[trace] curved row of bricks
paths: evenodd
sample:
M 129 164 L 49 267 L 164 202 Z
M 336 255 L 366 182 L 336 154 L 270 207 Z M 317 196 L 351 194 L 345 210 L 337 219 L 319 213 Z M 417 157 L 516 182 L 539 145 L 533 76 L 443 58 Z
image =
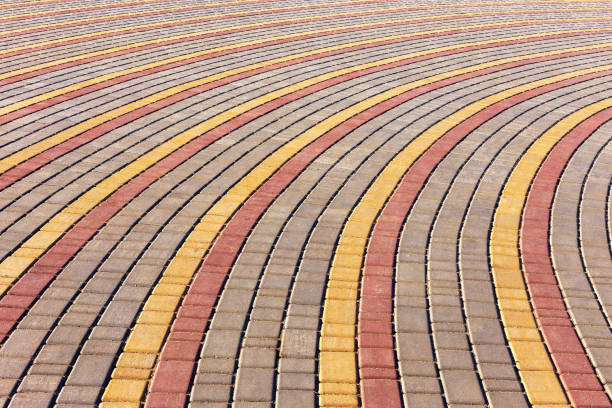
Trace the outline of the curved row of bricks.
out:
M 62 3 L 51 0 L 0 4 L 0 212 L 0 397 L 6 407 L 353 406 L 611 406 L 611 209 L 610 10 L 608 2 L 522 1 L 425 4 L 405 1 L 349 0 L 328 3 L 280 1 L 170 2 L 162 0 Z

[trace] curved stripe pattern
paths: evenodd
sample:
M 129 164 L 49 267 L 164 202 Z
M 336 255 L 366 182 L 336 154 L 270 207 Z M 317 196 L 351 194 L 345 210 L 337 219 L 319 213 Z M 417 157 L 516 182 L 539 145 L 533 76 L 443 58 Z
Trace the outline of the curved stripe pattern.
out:
M 207 406 L 349 407 L 528 406 L 612 407 L 612 377 L 609 282 L 610 238 L 608 158 L 612 112 L 612 15 L 607 0 L 582 2 L 554 0 L 420 4 L 390 0 L 343 0 L 330 3 L 239 0 L 171 4 L 166 0 L 112 1 L 69 5 L 49 0 L 1 4 L 4 46 L 0 53 L 0 384 L 2 406 L 198 407 Z

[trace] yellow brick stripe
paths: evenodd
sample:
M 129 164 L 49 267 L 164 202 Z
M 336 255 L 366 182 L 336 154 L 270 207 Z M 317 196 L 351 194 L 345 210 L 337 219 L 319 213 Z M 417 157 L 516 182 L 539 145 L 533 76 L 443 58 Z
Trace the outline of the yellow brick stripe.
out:
M 530 185 L 540 166 L 556 143 L 577 125 L 602 110 L 612 106 L 612 97 L 585 107 L 567 116 L 541 135 L 529 148 L 520 159 L 504 186 L 494 218 L 490 241 L 490 248 L 492 271 L 502 320 L 510 347 L 530 401 L 534 405 L 567 404 L 567 400 L 556 376 L 554 368 L 536 324 L 530 305 L 519 258 L 519 234 L 522 212 Z
M 461 109 L 427 129 L 405 147 L 383 170 L 366 192 L 349 217 L 341 234 L 331 266 L 324 304 L 321 335 L 319 345 L 319 402 L 321 407 L 344 406 L 358 406 L 355 340 L 358 286 L 368 238 L 376 218 L 406 172 L 421 155 L 440 138 L 458 124 L 491 105 L 529 90 L 570 78 L 610 69 L 612 64 L 554 76 L 519 86 L 494 94 Z M 533 364 L 548 357 L 544 349 L 533 347 L 526 348 L 524 343 L 516 344 L 510 347 L 520 349 L 521 357 L 526 359 L 524 364 Z M 552 378 L 546 378 L 546 391 L 549 395 L 550 403 L 563 403 L 564 399 L 559 399 L 557 392 L 564 398 L 559 382 L 551 371 Z M 540 389 L 543 379 L 530 371 L 527 375 L 520 374 L 530 397 Z M 558 136 L 559 128 L 568 131 L 579 117 L 584 118 L 585 112 L 577 114 L 557 126 L 551 133 Z M 526 292 L 518 293 L 515 285 L 508 289 L 513 302 L 527 301 Z M 534 166 L 534 173 L 538 166 L 534 160 L 542 155 L 541 147 L 538 154 L 526 155 L 526 163 Z M 512 321 L 508 321 L 502 309 L 502 321 L 507 329 L 514 330 Z M 514 207 L 509 209 L 512 215 L 516 215 L 516 229 L 520 215 Z M 508 187 L 508 191 L 523 191 L 513 184 Z M 524 182 L 523 172 L 519 170 L 518 182 Z M 530 312 L 525 312 L 524 319 L 533 318 Z M 525 182 L 524 189 L 526 195 L 529 183 Z M 473 67 L 458 71 L 469 72 Z M 587 112 L 602 108 L 597 106 Z M 515 263 L 518 268 L 518 252 Z M 507 271 L 503 271 L 504 277 L 508 276 Z M 538 395 L 537 401 L 545 397 Z M 504 231 L 498 239 L 504 238 Z M 522 279 L 518 270 L 518 279 Z M 525 332 L 521 329 L 520 336 Z
M 119 358 L 103 397 L 103 401 L 108 402 L 104 407 L 113 407 L 112 403 L 139 403 L 177 308 L 202 259 L 223 227 L 234 213 L 258 187 L 288 160 L 307 145 L 356 114 L 407 91 L 436 81 L 506 63 L 577 50 L 573 48 L 553 52 L 539 53 L 493 61 L 437 75 L 394 88 L 358 103 L 329 117 L 285 144 L 265 159 L 222 196 L 206 213 L 188 236 L 171 261 L 144 306 Z M 327 293 L 334 298 L 327 299 L 323 330 L 328 337 L 320 343 L 328 347 L 352 348 L 357 282 L 351 282 L 347 275 L 358 279 L 360 263 L 355 257 L 353 250 L 361 245 L 360 238 L 370 230 L 362 229 L 369 216 L 361 210 L 352 216 L 351 226 L 345 229 L 342 244 L 353 246 L 336 259 L 330 288 Z M 355 394 L 355 371 L 353 351 L 349 351 L 351 358 L 335 357 L 344 354 L 336 351 L 332 355 L 325 350 L 320 357 L 320 380 L 331 385 L 323 384 L 320 392 L 332 394 Z M 397 168 L 409 154 L 405 153 L 385 174 L 400 177 Z M 293 87 L 302 88 L 314 82 L 307 80 Z M 372 195 L 385 191 L 375 185 Z M 428 147 L 424 144 L 432 139 L 424 136 L 422 150 Z M 268 100 L 273 98 L 272 93 L 262 97 Z M 351 267 L 357 268 L 357 276 L 352 276 L 355 272 Z M 378 203 L 381 207 L 385 200 Z M 366 205 L 364 211 L 370 211 Z
M 424 35 L 437 35 L 455 29 L 443 29 L 439 30 L 431 30 L 408 34 L 387 36 L 317 49 L 244 66 L 202 78 L 172 87 L 111 110 L 86 120 L 31 145 L 0 160 L 0 174 L 42 152 L 98 126 L 108 121 L 183 91 L 234 75 L 284 62 L 315 55 L 384 41 L 403 39 Z M 114 78 L 172 62 L 256 43 L 257 41 L 247 42 L 208 50 L 166 60 L 105 75 L 56 90 L 52 91 L 0 108 L 0 116 L 51 98 Z M 550 35 L 574 33 L 579 34 L 587 34 L 601 29 L 585 29 L 550 32 L 526 35 L 483 41 L 472 42 L 431 49 L 423 52 L 413 53 L 383 61 L 392 62 L 405 58 L 410 58 L 414 56 L 425 55 L 472 46 L 480 46 L 507 41 L 534 38 Z M 355 68 L 347 68 L 349 71 Z M 484 27 L 480 25 L 473 27 Z M 496 25 L 485 25 L 488 27 Z

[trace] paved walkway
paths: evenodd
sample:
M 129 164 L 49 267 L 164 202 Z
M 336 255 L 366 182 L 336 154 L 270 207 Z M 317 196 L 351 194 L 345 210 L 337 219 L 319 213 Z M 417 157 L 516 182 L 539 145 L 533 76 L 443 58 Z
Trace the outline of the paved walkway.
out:
M 1 1 L 0 6 L 0 398 L 4 407 L 122 408 L 277 407 L 612 407 L 612 1 L 522 0 L 489 1 L 341 0 L 78 0 Z

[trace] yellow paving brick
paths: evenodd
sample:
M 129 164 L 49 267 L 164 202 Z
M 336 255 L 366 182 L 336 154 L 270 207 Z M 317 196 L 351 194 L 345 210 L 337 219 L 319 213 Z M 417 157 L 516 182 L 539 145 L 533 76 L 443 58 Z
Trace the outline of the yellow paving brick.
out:
M 518 231 L 520 224 L 520 218 L 515 214 L 501 213 L 495 216 L 494 222 L 494 226 L 497 228 L 503 229 L 507 231 Z
M 136 325 L 130 334 L 124 348 L 124 352 L 134 352 L 157 353 L 160 349 L 166 334 L 168 326 L 156 325 L 140 324 L 142 325 Z
M 224 224 L 228 221 L 227 217 L 223 216 L 216 215 L 210 214 L 205 214 L 201 219 L 199 224 L 206 223 L 220 224 Z M 244 193 L 237 193 L 240 195 L 244 195 Z
M 177 256 L 172 259 L 165 272 L 165 276 L 177 276 L 190 278 L 198 267 L 200 265 L 201 259 L 196 257 L 186 256 L 184 255 L 190 255 L 204 252 L 197 249 L 183 247 L 180 251 L 180 256 L 177 252 Z
M 490 248 L 490 253 L 494 255 L 516 256 L 518 253 L 518 247 L 516 246 L 497 245 L 495 246 Z
M 326 300 L 323 315 L 323 322 L 327 323 L 346 324 L 355 324 L 356 315 L 355 302 L 352 301 L 333 299 Z
M 48 231 L 38 231 L 31 237 L 21 246 L 31 248 L 36 248 L 45 249 L 52 245 L 55 241 L 61 237 L 62 233 L 63 232 L 57 231 L 52 232 Z
M 355 221 L 356 222 L 348 222 L 343 231 L 343 235 L 364 239 L 366 239 L 369 235 L 370 230 L 372 226 L 368 223 L 359 222 Z
M 190 244 L 197 248 L 206 248 L 208 244 L 212 242 L 216 236 L 216 233 L 209 231 L 201 231 L 195 230 L 189 235 L 188 239 L 185 244 L 185 246 Z
M 0 285 L 10 285 L 14 280 L 14 278 L 13 277 L 9 277 L 3 276 L 0 275 Z
M 499 267 L 495 267 L 495 273 L 496 279 L 495 284 L 497 288 L 525 290 L 525 285 L 523 280 L 521 271 L 518 269 L 508 269 Z
M 499 268 L 507 270 L 516 270 L 520 268 L 520 262 L 518 257 L 506 255 L 497 255 L 492 258 L 491 263 L 494 269 Z
M 325 394 L 321 394 L 319 397 L 319 405 L 322 407 L 358 407 L 358 400 L 356 396 L 352 395 L 347 395 Z
M 152 294 L 147 300 L 143 309 L 145 310 L 162 311 L 166 311 L 173 312 L 176 308 L 180 302 L 180 298 L 176 296 L 169 296 Z
M 140 408 L 141 405 L 140 402 L 118 402 L 120 403 L 112 402 L 103 402 L 98 405 L 98 408 Z
M 554 372 L 550 371 L 522 371 L 521 375 L 529 401 L 533 404 L 567 404 L 567 400 L 564 393 Z
M 356 358 L 354 352 L 320 352 L 319 357 L 319 381 L 326 383 L 347 383 L 354 384 L 356 381 Z
M 359 287 L 359 283 L 357 281 L 339 280 L 331 279 L 331 277 L 328 283 L 328 288 L 345 289 L 351 290 L 353 291 L 357 291 Z
M 147 381 L 142 380 L 111 379 L 104 392 L 103 397 L 104 401 L 126 402 L 135 401 L 139 402 L 144 392 Z
M 535 321 L 533 315 L 530 310 L 528 311 L 506 310 L 502 309 L 500 312 L 501 316 L 507 327 L 533 328 L 537 327 L 536 326 Z
M 322 351 L 343 351 L 349 352 L 355 350 L 354 338 L 348 337 L 336 337 L 326 336 L 321 338 L 319 348 Z
M 537 328 L 518 327 L 514 327 L 506 326 L 505 329 L 507 337 L 509 341 L 540 341 L 541 337 Z
M 185 288 L 181 285 L 163 283 L 159 283 L 161 284 L 156 285 L 153 291 L 153 294 L 162 295 L 177 296 L 181 296 L 183 293 Z
M 337 283 L 339 281 L 345 281 L 350 283 L 354 282 L 358 280 L 361 272 L 361 268 L 349 268 L 333 267 L 330 272 L 329 279 Z
M 223 228 L 223 223 L 221 223 L 202 221 L 195 228 L 196 231 L 201 231 L 217 233 L 218 232 Z
M 199 262 L 204 255 L 206 251 L 204 248 L 182 246 L 176 253 L 175 257 L 174 257 L 169 265 L 169 268 L 172 267 L 179 269 L 189 269 L 197 266 Z
M 323 336 L 349 337 L 353 339 L 355 335 L 355 324 L 339 324 L 329 323 L 323 322 L 321 330 L 322 337 Z
M 67 207 L 73 209 L 77 213 L 85 214 L 96 206 L 100 201 L 88 199 L 86 196 L 82 196 L 77 200 L 72 203 Z M 120 186 L 120 184 L 117 184 L 116 188 Z
M 231 202 L 219 201 L 209 210 L 210 214 L 224 216 L 229 217 L 238 209 L 239 205 L 235 202 Z
M 532 408 L 570 408 L 571 406 L 567 404 L 534 404 L 533 403 Z
M 137 320 L 137 324 L 153 324 L 158 325 L 169 324 L 173 317 L 173 313 L 164 311 L 142 311 L 139 316 Z
M 504 245 L 517 245 L 517 235 L 516 237 L 517 231 L 515 230 L 510 230 L 496 229 L 494 232 L 495 236 L 495 240 L 497 244 Z
M 350 215 L 349 220 L 353 220 L 362 222 L 366 222 L 370 223 L 376 218 L 378 214 L 378 210 L 376 208 L 361 206 L 356 208 L 354 212 Z
M 500 308 L 504 310 L 529 311 L 530 311 L 530 305 L 529 301 L 525 300 L 502 298 L 498 302 Z
M 520 288 L 508 288 L 506 287 L 498 289 L 498 297 L 506 299 L 527 300 L 528 296 L 524 283 L 522 285 Z
M 191 281 L 190 277 L 188 276 L 181 276 L 169 274 L 164 273 L 164 276 L 159 280 L 158 284 L 165 285 L 165 284 L 172 285 L 181 286 L 179 287 L 183 288 L 188 285 Z
M 553 370 L 553 367 L 545 347 L 541 341 L 512 341 L 509 345 L 515 356 L 519 370 L 542 371 Z
M 364 246 L 347 245 L 340 242 L 337 248 L 336 253 L 341 254 L 353 255 L 357 255 L 361 256 L 362 253 L 363 255 L 364 250 Z
M 353 300 L 357 300 L 357 290 L 353 289 L 342 288 L 332 287 L 327 288 L 327 297 L 330 299 Z
M 338 383 L 328 382 L 326 383 L 320 383 L 319 392 L 327 394 L 355 394 L 357 391 L 357 385 L 350 383 Z
M 150 368 L 144 369 L 140 368 L 120 367 L 116 367 L 112 373 L 111 378 L 121 379 L 140 380 L 148 380 L 150 375 Z
M 5 276 L 18 276 L 28 267 L 34 262 L 36 254 L 29 251 L 30 252 L 29 256 L 12 256 L 6 259 L 0 263 L 0 275 Z
M 151 368 L 155 365 L 156 355 L 151 353 L 136 353 L 126 352 L 121 354 L 116 364 L 117 367 L 134 368 Z
M 338 253 L 335 257 L 332 265 L 335 267 L 349 268 L 353 269 L 360 268 L 362 264 L 363 260 L 362 255 L 355 255 Z
M 340 237 L 339 242 L 339 246 L 345 246 L 349 247 L 350 246 L 362 248 L 366 248 L 365 247 L 367 240 L 366 238 L 352 236 L 344 235 L 344 234 Z
M 64 224 L 73 224 L 81 218 L 81 217 L 75 214 L 59 213 L 55 215 L 50 219 L 50 222 L 56 222 Z

